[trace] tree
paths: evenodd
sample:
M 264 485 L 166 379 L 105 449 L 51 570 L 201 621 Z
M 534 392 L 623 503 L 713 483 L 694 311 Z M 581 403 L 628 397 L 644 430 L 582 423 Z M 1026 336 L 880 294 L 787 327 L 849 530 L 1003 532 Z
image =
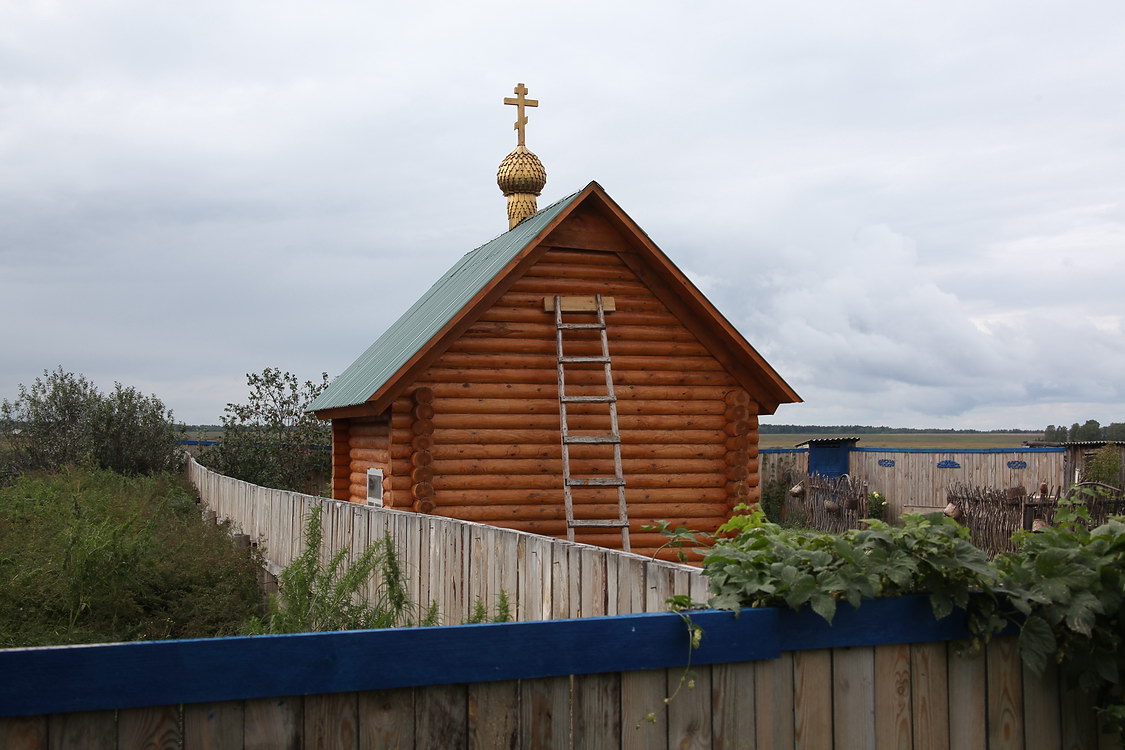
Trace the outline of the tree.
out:
M 1068 439 L 1071 441 L 1075 441 L 1079 439 L 1078 437 L 1080 430 L 1080 424 L 1076 422 L 1070 427 Z
M 1104 428 L 1104 439 L 1117 442 L 1125 442 L 1125 423 L 1111 423 Z
M 1077 431 L 1077 435 L 1072 435 L 1071 440 L 1088 441 L 1097 441 L 1102 439 L 1101 428 L 1100 423 L 1096 420 L 1091 419 L 1085 422 Z
M 323 372 L 319 382 L 307 381 L 302 384 L 294 374 L 267 367 L 261 374 L 248 373 L 249 398 L 246 404 L 227 404 L 222 420 L 224 431 L 218 445 L 203 455 L 201 460 L 215 470 L 232 477 L 267 487 L 316 493 L 327 479 L 330 465 L 331 426 L 305 411 L 305 407 L 328 386 L 328 376 Z
M 1057 428 L 1052 424 L 1048 425 L 1044 432 L 1043 440 L 1050 442 L 1057 440 Z
M 116 382 L 113 393 L 103 394 L 84 375 L 66 372 L 59 366 L 53 371 L 46 371 L 29 387 L 19 385 L 19 396 L 13 401 L 4 400 L 0 407 L 0 435 L 5 435 L 10 448 L 0 459 L 0 466 L 7 474 L 16 475 L 29 471 L 54 471 L 67 464 L 81 464 L 133 475 L 172 470 L 177 464 L 177 446 L 172 412 L 154 395 L 146 396 L 135 389 Z

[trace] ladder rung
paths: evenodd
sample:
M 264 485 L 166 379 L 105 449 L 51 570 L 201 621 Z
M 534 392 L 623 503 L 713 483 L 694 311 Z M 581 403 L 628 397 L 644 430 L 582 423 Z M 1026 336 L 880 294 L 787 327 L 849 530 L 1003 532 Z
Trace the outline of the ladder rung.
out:
M 559 363 L 608 363 L 611 361 L 609 357 L 599 356 L 564 356 L 559 358 Z
M 629 524 L 624 520 L 571 520 L 568 524 L 571 528 L 582 527 L 608 527 L 627 528 Z
M 616 396 L 603 395 L 605 396 L 564 396 L 560 399 L 566 403 L 616 403 Z
M 619 436 L 569 436 L 563 437 L 563 442 L 570 444 L 613 444 L 621 442 Z
M 622 478 L 612 477 L 589 477 L 585 478 L 573 477 L 567 477 L 564 482 L 569 486 L 624 486 L 626 481 Z
M 598 323 L 564 323 L 557 326 L 559 329 L 570 330 L 602 330 L 606 328 L 605 325 Z

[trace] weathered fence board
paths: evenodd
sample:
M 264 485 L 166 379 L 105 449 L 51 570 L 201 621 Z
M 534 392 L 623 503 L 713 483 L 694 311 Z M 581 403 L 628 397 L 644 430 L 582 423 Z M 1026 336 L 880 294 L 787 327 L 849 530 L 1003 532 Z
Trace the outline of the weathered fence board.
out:
M 705 601 L 707 584 L 698 568 L 467 521 L 361 505 L 260 487 L 219 475 L 190 460 L 188 476 L 199 490 L 204 504 L 258 544 L 273 574 L 301 555 L 308 516 L 314 507 L 321 507 L 324 541 L 320 556 L 326 563 L 337 551 L 346 547 L 352 561 L 370 544 L 390 536 L 399 555 L 408 580 L 408 595 L 419 607 L 419 618 L 432 601 L 438 604 L 439 624 L 459 624 L 469 619 L 479 598 L 490 616 L 494 615 L 501 591 L 509 598 L 512 617 L 517 620 L 541 620 L 667 610 L 666 599 L 674 595 L 691 595 L 698 601 Z M 378 581 L 368 582 L 368 595 L 373 597 Z

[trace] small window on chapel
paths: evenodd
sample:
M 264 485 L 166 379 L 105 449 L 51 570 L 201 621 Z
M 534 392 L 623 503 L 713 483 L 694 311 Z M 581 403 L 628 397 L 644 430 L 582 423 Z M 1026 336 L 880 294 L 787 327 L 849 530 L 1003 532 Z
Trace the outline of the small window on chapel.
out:
M 369 468 L 367 472 L 367 505 L 383 507 L 383 470 L 380 468 Z

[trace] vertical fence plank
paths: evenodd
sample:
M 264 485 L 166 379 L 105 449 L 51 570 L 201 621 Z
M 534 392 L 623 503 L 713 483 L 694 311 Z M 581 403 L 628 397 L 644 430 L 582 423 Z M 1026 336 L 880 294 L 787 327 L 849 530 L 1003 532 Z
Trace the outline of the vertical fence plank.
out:
M 888 750 L 904 748 L 908 750 L 912 747 L 912 735 L 910 647 L 907 643 L 874 647 L 875 745 L 876 750 Z
M 949 747 L 949 703 L 947 649 L 944 643 L 911 644 L 911 688 L 915 750 L 929 750 Z
M 606 612 L 606 553 L 600 549 L 588 547 L 584 547 L 581 554 L 582 564 L 581 587 L 581 609 L 583 617 L 594 616 L 604 616 Z
M 985 747 L 987 739 L 986 660 L 983 653 L 965 656 L 957 655 L 951 647 L 948 654 L 949 734 L 951 747 Z
M 667 695 L 666 670 L 631 671 L 621 673 L 621 702 L 622 748 L 626 750 L 662 750 L 668 747 L 668 714 L 665 702 Z
M 619 592 L 620 578 L 619 568 L 623 555 L 611 551 L 606 557 L 606 597 L 607 615 L 615 615 L 619 614 Z
M 784 652 L 776 659 L 755 663 L 755 707 L 757 744 L 760 749 L 788 750 L 795 747 L 795 729 L 794 658 L 792 653 Z
M 183 750 L 241 750 L 244 746 L 244 707 L 242 701 L 224 701 L 218 702 L 185 705 L 183 709 Z
M 573 677 L 573 747 L 578 748 L 617 750 L 621 745 L 621 682 L 619 673 L 580 675 Z
M 299 697 L 282 697 L 265 699 L 247 700 L 244 704 L 244 733 L 246 750 L 302 750 L 301 735 L 303 720 L 303 700 Z
M 359 750 L 413 750 L 415 743 L 414 689 L 410 688 L 362 692 L 358 694 L 357 707 L 359 726 Z
M 520 680 L 520 747 L 529 750 L 562 750 L 570 746 L 570 677 L 554 677 Z
M 798 750 L 812 750 L 832 747 L 832 723 L 829 717 L 833 716 L 832 705 L 832 668 L 831 651 L 824 649 L 797 652 L 793 653 L 795 745 Z
M 577 566 L 572 569 L 572 564 L 577 564 L 578 558 L 576 551 L 576 547 L 567 543 L 554 543 L 552 547 L 551 576 L 551 618 L 556 619 L 574 618 L 571 591 L 571 584 L 581 579 Z
M 303 750 L 355 750 L 358 746 L 358 694 L 353 692 L 322 695 L 310 695 L 305 697 L 303 721 L 304 735 Z
M 419 750 L 465 750 L 468 745 L 468 700 L 467 685 L 451 685 L 429 686 L 415 689 L 415 747 Z
M 855 647 L 832 649 L 832 677 L 834 740 L 837 748 L 871 748 L 875 746 L 875 653 L 872 647 Z
M 646 579 L 644 611 L 649 612 L 661 612 L 668 610 L 667 599 L 671 596 L 672 584 L 672 576 L 671 571 L 667 566 L 650 564 L 646 566 Z
M 520 690 L 518 680 L 471 684 L 468 688 L 468 747 L 472 750 L 515 750 L 519 743 L 519 706 Z
M 699 666 L 686 669 L 668 669 L 668 693 L 671 699 L 668 705 L 668 728 L 669 746 L 681 750 L 709 750 L 712 746 L 712 724 L 710 716 L 711 694 L 711 666 Z
M 161 706 L 154 707 L 123 709 L 118 711 L 117 721 L 118 739 L 118 748 L 144 748 L 148 750 L 179 750 L 182 742 L 182 732 L 180 721 L 179 706 Z
M 711 702 L 713 745 L 714 750 L 755 750 L 760 747 L 757 743 L 755 685 L 756 663 L 746 663 L 716 664 L 711 667 L 712 679 Z
M 987 670 L 988 745 L 991 750 L 1021 750 L 1024 746 L 1023 726 L 1020 714 L 1023 702 L 1022 693 L 1022 667 L 1015 638 L 995 638 L 986 646 Z
M 1024 665 L 1023 670 L 1023 713 L 1025 744 L 1026 750 L 1054 750 L 1060 747 L 1062 742 L 1058 667 L 1050 662 L 1042 675 L 1035 675 Z
M 645 611 L 645 606 L 647 587 L 647 569 L 642 560 L 631 556 L 621 558 L 618 567 L 618 614 L 633 614 Z
M 50 715 L 48 722 L 49 744 L 52 750 L 115 750 L 117 746 L 117 725 L 115 711 L 109 710 Z
M 48 750 L 48 722 L 45 716 L 0 718 L 0 748 L 15 750 Z

